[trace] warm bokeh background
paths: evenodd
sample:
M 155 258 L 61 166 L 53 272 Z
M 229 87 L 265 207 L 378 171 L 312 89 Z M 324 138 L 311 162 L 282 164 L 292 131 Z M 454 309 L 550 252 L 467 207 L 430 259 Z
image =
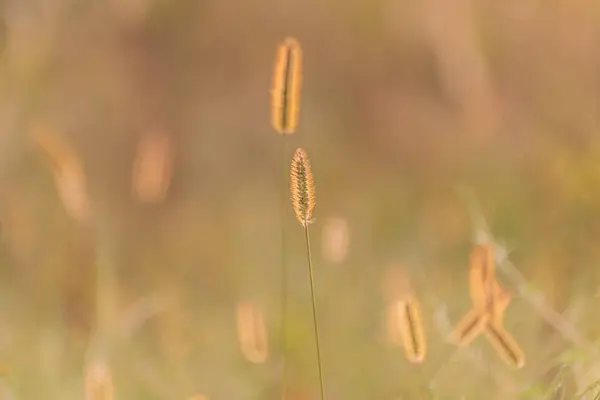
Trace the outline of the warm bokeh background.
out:
M 312 160 L 317 186 L 316 222 L 311 228 L 327 392 L 330 400 L 417 399 L 429 388 L 438 399 L 538 399 L 557 381 L 568 397 L 600 378 L 600 364 L 589 348 L 600 333 L 597 290 L 600 255 L 600 5 L 595 0 L 429 0 L 415 1 L 259 0 L 254 2 L 226 0 L 6 0 L 1 3 L 0 116 L 0 219 L 2 226 L 0 293 L 0 356 L 5 382 L 19 399 L 82 399 L 84 367 L 95 332 L 112 337 L 110 345 L 93 347 L 109 360 L 119 399 L 185 399 L 198 392 L 213 400 L 279 399 L 280 364 L 281 198 L 284 185 L 280 148 L 282 139 L 269 126 L 269 92 L 276 45 L 289 35 L 297 37 L 304 49 L 304 85 L 299 133 L 289 138 L 286 166 L 295 147 L 304 146 Z M 468 204 L 457 189 L 470 187 L 495 236 L 508 244 L 511 260 L 527 281 L 528 293 L 516 294 L 507 312 L 506 325 L 525 349 L 527 364 L 516 372 L 500 361 L 483 338 L 461 352 L 445 341 L 444 321 L 456 322 L 469 306 L 465 270 L 473 231 Z M 289 400 L 318 399 L 310 298 L 302 232 L 288 207 L 285 222 L 290 305 Z M 421 301 L 429 349 L 423 365 L 408 364 L 401 349 L 386 344 L 382 279 L 390 266 L 407 272 Z M 63 136 L 83 163 L 91 212 L 88 220 L 73 219 L 59 198 L 50 166 L 31 140 L 37 129 Z M 141 204 L 131 193 L 132 170 L 140 137 L 153 128 L 169 134 L 176 150 L 171 184 L 163 204 Z M 235 305 L 247 300 L 264 312 L 270 350 L 265 363 L 252 364 L 243 357 L 236 334 Z M 321 237 L 330 217 L 347 221 L 350 251 L 341 263 L 326 257 Z M 564 315 L 550 325 L 532 303 L 537 288 L 545 295 L 543 306 Z M 110 285 L 97 285 L 97 270 L 115 272 Z M 505 286 L 516 292 L 515 281 L 498 272 Z M 145 322 L 130 334 L 123 334 L 140 317 Z M 570 336 L 557 332 L 557 324 L 576 331 Z

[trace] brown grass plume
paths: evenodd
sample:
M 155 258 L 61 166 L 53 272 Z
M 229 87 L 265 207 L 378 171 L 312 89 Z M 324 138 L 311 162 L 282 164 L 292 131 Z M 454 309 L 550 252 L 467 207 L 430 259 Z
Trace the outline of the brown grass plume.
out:
M 473 306 L 469 312 L 461 319 L 453 331 L 450 336 L 450 341 L 459 346 L 467 346 L 480 334 L 484 332 L 488 324 L 493 322 L 500 326 L 502 325 L 504 313 L 511 300 L 511 294 L 503 288 L 496 282 L 494 285 L 494 295 L 496 298 L 495 304 L 496 310 L 492 315 L 486 310 Z
M 311 222 L 312 214 L 316 201 L 315 185 L 310 162 L 306 153 L 302 148 L 298 148 L 295 153 L 292 160 L 290 174 L 290 186 L 292 203 L 297 219 L 304 228 Z
M 496 351 L 500 358 L 513 367 L 518 369 L 524 366 L 525 362 L 525 356 L 523 351 L 509 332 L 503 327 L 495 323 L 490 323 L 486 325 L 485 334 L 486 337 L 490 342 Z
M 482 332 L 501 358 L 515 368 L 521 368 L 525 362 L 525 357 L 524 353 L 510 333 L 503 327 L 504 314 L 512 298 L 511 293 L 503 288 L 495 278 L 495 263 L 492 242 L 482 245 L 476 245 L 471 253 L 469 275 L 470 296 L 473 304 L 472 308 L 459 322 L 451 334 L 450 340 L 459 346 L 466 346 Z
M 424 361 L 426 354 L 426 341 L 421 319 L 420 305 L 417 299 L 413 296 L 403 299 L 392 304 L 390 311 L 391 326 L 389 327 L 392 338 L 396 338 L 394 342 L 400 341 L 404 349 L 407 360 L 413 363 L 420 363 Z
M 302 80 L 302 51 L 299 42 L 294 38 L 288 37 L 279 46 L 276 55 L 271 94 L 271 120 L 273 128 L 280 134 L 293 134 L 298 124 L 300 109 L 300 104 Z

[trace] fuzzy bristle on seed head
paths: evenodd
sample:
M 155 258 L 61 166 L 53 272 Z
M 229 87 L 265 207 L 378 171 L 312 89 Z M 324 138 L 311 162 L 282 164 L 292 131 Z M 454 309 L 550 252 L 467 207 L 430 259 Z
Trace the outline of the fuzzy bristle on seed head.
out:
M 306 153 L 302 148 L 298 148 L 295 153 L 292 160 L 290 174 L 290 184 L 292 204 L 297 218 L 301 225 L 305 227 L 311 222 L 312 214 L 316 202 L 315 185 L 311 167 L 309 159 Z

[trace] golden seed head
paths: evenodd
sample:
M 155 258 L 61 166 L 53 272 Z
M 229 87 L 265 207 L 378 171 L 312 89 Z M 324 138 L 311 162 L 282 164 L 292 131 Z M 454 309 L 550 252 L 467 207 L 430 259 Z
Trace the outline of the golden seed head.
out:
M 471 308 L 461 319 L 457 324 L 450 335 L 450 342 L 461 347 L 467 346 L 478 336 L 484 331 L 485 327 L 489 321 L 489 314 L 476 308 Z
M 292 160 L 290 174 L 290 184 L 292 204 L 297 218 L 301 225 L 305 227 L 311 222 L 312 214 L 316 201 L 315 186 L 310 162 L 306 153 L 302 148 L 298 148 L 295 153 Z
M 426 340 L 421 318 L 420 304 L 416 298 L 411 296 L 405 299 L 394 301 L 390 306 L 388 310 L 388 332 L 389 338 L 392 344 L 397 345 L 401 344 L 404 349 L 407 360 L 412 363 L 420 363 L 424 361 L 426 354 Z
M 492 345 L 501 359 L 516 369 L 519 369 L 523 367 L 525 363 L 525 354 L 513 336 L 502 326 L 492 323 L 486 324 L 485 336 Z
M 295 132 L 299 118 L 302 78 L 302 51 L 299 42 L 294 38 L 288 37 L 279 46 L 277 51 L 275 60 L 271 93 L 271 122 L 274 129 L 281 134 L 292 134 Z
M 469 278 L 470 295 L 475 307 L 482 308 L 493 308 L 493 304 L 496 299 L 492 294 L 495 280 L 496 282 L 495 273 L 494 250 L 492 243 L 480 244 L 475 245 L 470 255 Z

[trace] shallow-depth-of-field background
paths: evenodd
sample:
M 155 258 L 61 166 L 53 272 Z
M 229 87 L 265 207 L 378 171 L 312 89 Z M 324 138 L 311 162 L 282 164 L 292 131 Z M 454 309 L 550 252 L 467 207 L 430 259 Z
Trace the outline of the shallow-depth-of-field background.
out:
M 594 349 L 600 334 L 598 286 L 600 259 L 600 4 L 593 0 L 419 0 L 257 0 L 6 0 L 1 3 L 0 110 L 0 361 L 3 381 L 17 399 L 83 399 L 85 366 L 99 353 L 110 366 L 118 399 L 186 399 L 197 393 L 211 400 L 280 399 L 280 341 L 281 251 L 289 269 L 288 399 L 311 400 L 319 397 L 304 237 L 289 205 L 285 219 L 286 247 L 281 249 L 281 196 L 288 189 L 282 178 L 281 139 L 270 126 L 269 92 L 276 46 L 287 36 L 297 37 L 304 51 L 304 81 L 299 131 L 289 138 L 286 166 L 296 146 L 310 153 L 318 191 L 311 232 L 326 390 L 330 400 L 416 399 L 426 395 L 444 399 L 552 399 L 554 385 L 570 398 L 600 378 L 600 360 Z M 528 360 L 519 371 L 504 364 L 482 338 L 461 351 L 446 342 L 447 324 L 454 324 L 468 308 L 467 261 L 473 235 L 472 207 L 461 194 L 466 188 L 478 198 L 477 206 L 497 239 L 505 242 L 518 275 L 497 275 L 514 294 L 505 324 L 522 346 Z M 421 302 L 428 347 L 427 358 L 421 365 L 408 364 L 401 349 L 387 344 L 383 284 L 390 268 L 406 271 Z M 151 131 L 165 132 L 172 141 L 172 177 L 164 202 L 140 202 L 131 188 L 139 139 Z M 57 190 L 50 163 L 34 140 L 42 132 L 63 137 L 83 164 L 89 205 L 79 216 L 68 211 Z M 239 346 L 235 306 L 246 301 L 263 311 L 269 349 L 265 362 L 251 362 Z M 335 254 L 335 233 L 347 233 L 348 254 Z M 98 336 L 113 338 L 99 346 Z M 549 323 L 545 310 L 558 318 Z

